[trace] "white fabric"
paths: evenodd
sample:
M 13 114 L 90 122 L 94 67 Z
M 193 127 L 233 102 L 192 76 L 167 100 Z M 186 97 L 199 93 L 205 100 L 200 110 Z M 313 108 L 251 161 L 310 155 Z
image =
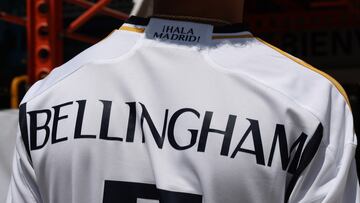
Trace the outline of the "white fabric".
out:
M 0 202 L 5 202 L 9 186 L 11 174 L 11 166 L 14 149 L 16 137 L 17 124 L 18 118 L 18 110 L 1 110 L 0 113 L 0 170 Z
M 204 203 L 269 202 L 297 202 L 354 203 L 360 201 L 359 187 L 354 161 L 355 148 L 357 144 L 351 111 L 341 92 L 325 77 L 284 56 L 243 31 L 237 33 L 217 34 L 212 33 L 212 26 L 187 22 L 152 19 L 147 27 L 126 24 L 106 39 L 82 53 L 50 74 L 46 79 L 37 83 L 27 94 L 21 104 L 28 126 L 21 125 L 23 139 L 19 134 L 13 168 L 13 176 L 7 203 L 30 203 L 35 202 L 68 203 L 129 202 L 132 197 L 142 202 L 155 202 L 161 199 L 162 203 L 175 202 Z M 24 141 L 24 132 L 28 133 Z

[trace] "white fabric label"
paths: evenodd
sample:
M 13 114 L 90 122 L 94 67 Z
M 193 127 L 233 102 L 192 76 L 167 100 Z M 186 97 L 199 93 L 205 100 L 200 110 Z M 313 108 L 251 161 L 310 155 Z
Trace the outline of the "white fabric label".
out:
M 163 41 L 168 41 L 174 43 L 188 45 L 206 44 L 210 41 L 212 36 L 213 26 L 211 25 L 189 22 L 179 21 L 167 20 L 155 18 L 151 18 L 151 19 L 146 29 L 146 37 L 149 39 L 153 39 Z

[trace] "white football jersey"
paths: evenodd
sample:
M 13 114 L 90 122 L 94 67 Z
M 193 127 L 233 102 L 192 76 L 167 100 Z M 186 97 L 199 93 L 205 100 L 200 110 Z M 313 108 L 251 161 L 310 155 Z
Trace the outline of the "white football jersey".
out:
M 133 17 L 118 30 L 55 70 L 43 80 L 36 83 L 26 95 L 20 107 L 19 132 L 13 166 L 13 176 L 7 200 L 8 203 L 157 203 L 226 203 L 303 202 L 350 203 L 359 202 L 359 189 L 354 156 L 357 143 L 353 125 L 353 118 L 346 94 L 340 85 L 324 73 L 254 37 L 240 25 L 217 27 L 206 24 L 155 18 L 143 19 Z

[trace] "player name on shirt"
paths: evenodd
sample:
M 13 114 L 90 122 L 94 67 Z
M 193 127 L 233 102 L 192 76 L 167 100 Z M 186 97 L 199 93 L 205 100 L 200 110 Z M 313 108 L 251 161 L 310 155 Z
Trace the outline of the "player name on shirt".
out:
M 155 39 L 168 40 L 176 41 L 191 42 L 199 42 L 201 36 L 196 36 L 194 33 L 194 32 L 193 28 L 189 28 L 173 26 L 164 25 L 162 31 L 160 32 L 156 32 L 153 34 L 153 38 Z
M 238 116 L 230 114 L 227 118 L 227 124 L 225 130 L 212 128 L 214 112 L 210 111 L 201 112 L 193 108 L 187 108 L 177 109 L 171 116 L 168 108 L 162 112 L 164 120 L 162 126 L 156 126 L 145 104 L 138 102 L 128 102 L 124 104 L 129 110 L 127 128 L 124 135 L 109 135 L 110 122 L 112 111 L 112 107 L 113 101 L 103 100 L 98 100 L 102 105 L 102 115 L 91 115 L 101 117 L 98 134 L 83 134 L 83 123 L 87 107 L 88 100 L 77 100 L 54 106 L 49 109 L 44 109 L 26 112 L 26 104 L 23 104 L 20 109 L 20 120 L 29 118 L 29 133 L 26 126 L 20 125 L 23 136 L 29 134 L 30 139 L 26 138 L 23 140 L 29 140 L 26 144 L 31 151 L 42 149 L 47 144 L 55 144 L 66 141 L 70 138 L 58 134 L 58 128 L 62 124 L 62 120 L 68 119 L 69 115 L 63 115 L 60 110 L 73 105 L 77 105 L 76 121 L 72 127 L 74 131 L 72 135 L 74 139 L 98 139 L 116 142 L 134 143 L 134 138 L 138 134 L 134 131 L 140 127 L 142 135 L 142 143 L 145 143 L 145 129 L 149 130 L 152 136 L 154 142 L 159 149 L 163 148 L 166 138 L 173 149 L 181 151 L 196 147 L 198 153 L 207 151 L 208 136 L 217 136 L 220 142 L 218 142 L 221 146 L 220 155 L 234 159 L 242 153 L 246 153 L 255 156 L 256 164 L 264 166 L 271 167 L 277 147 L 279 151 L 281 160 L 282 169 L 290 173 L 294 173 L 298 168 L 306 151 L 313 150 L 318 147 L 318 143 L 322 136 L 322 125 L 320 124 L 311 139 L 307 141 L 309 136 L 304 133 L 300 133 L 295 141 L 289 147 L 285 124 L 276 124 L 274 132 L 261 132 L 259 121 L 253 118 L 239 119 Z M 175 134 L 175 127 L 179 118 L 187 114 L 192 116 L 196 120 L 203 119 L 199 123 L 203 124 L 196 129 L 183 129 L 184 132 L 190 133 L 190 138 L 187 144 L 178 144 L 176 137 L 182 134 Z M 264 150 L 264 144 L 261 137 L 266 135 L 266 137 L 273 136 L 269 154 L 265 157 Z M 234 131 L 235 125 L 241 122 L 245 122 L 247 127 L 239 132 Z M 235 148 L 231 149 L 230 145 L 233 139 L 234 135 L 242 137 Z M 253 143 L 253 150 L 245 148 L 244 144 L 247 139 L 251 139 Z

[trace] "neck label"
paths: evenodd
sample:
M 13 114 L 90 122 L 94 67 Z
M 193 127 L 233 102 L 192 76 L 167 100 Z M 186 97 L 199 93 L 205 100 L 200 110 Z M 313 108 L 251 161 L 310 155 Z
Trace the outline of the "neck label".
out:
M 205 24 L 194 23 L 190 22 L 179 21 L 167 20 L 152 18 L 149 23 L 146 29 L 146 38 L 157 40 L 180 44 L 189 45 L 203 44 L 208 42 L 211 40 L 212 34 L 213 26 Z

